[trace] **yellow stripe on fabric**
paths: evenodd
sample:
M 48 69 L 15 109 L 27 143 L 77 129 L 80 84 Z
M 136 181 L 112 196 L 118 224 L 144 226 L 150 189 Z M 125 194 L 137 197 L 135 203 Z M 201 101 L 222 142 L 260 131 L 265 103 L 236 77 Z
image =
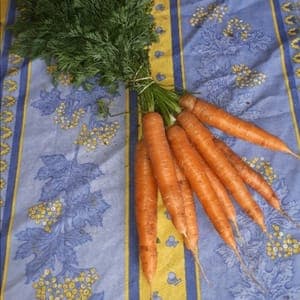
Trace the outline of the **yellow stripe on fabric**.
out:
M 158 197 L 158 231 L 157 235 L 158 239 L 157 247 L 158 253 L 158 262 L 156 274 L 153 280 L 152 287 L 152 294 L 163 299 L 186 299 L 185 269 L 183 240 L 177 232 L 170 219 L 167 218 L 166 209 L 163 203 L 160 194 Z M 150 49 L 149 56 L 152 75 L 155 80 L 157 74 L 163 74 L 166 78 L 159 83 L 168 88 L 174 88 L 173 60 L 172 55 L 172 45 L 170 7 L 169 1 L 163 0 L 155 0 L 154 3 L 153 15 L 155 19 L 156 27 L 160 27 L 164 31 L 160 35 L 159 42 L 153 44 Z M 140 264 L 140 299 L 149 299 L 151 291 L 149 286 L 144 276 Z M 158 51 L 164 54 L 158 57 L 154 54 Z M 173 241 L 173 247 L 171 244 L 167 245 L 167 241 Z M 158 9 L 158 5 L 163 9 Z
M 152 78 L 156 79 L 157 74 L 162 73 L 166 78 L 159 83 L 163 85 L 167 88 L 173 88 L 174 84 L 173 70 L 172 51 L 172 43 L 171 45 L 172 38 L 170 14 L 170 6 L 169 1 L 163 0 L 155 0 L 153 7 L 153 15 L 155 20 L 156 28 L 160 27 L 163 31 L 159 36 L 159 41 L 152 44 L 149 52 L 149 56 Z M 156 58 L 155 53 L 159 51 L 163 51 L 163 56 Z M 165 9 L 161 10 L 156 9 L 156 5 L 161 5 Z
M 19 147 L 18 152 L 18 160 L 16 174 L 16 179 L 14 189 L 12 202 L 11 215 L 8 228 L 6 246 L 6 254 L 4 264 L 3 273 L 3 277 L 1 293 L 1 300 L 4 299 L 4 294 L 7 280 L 8 266 L 10 257 L 11 247 L 11 237 L 14 220 L 15 215 L 16 201 L 19 184 L 21 164 L 22 160 L 22 155 L 24 139 L 25 128 L 27 116 L 27 111 L 29 92 L 30 88 L 31 76 L 31 63 L 28 63 L 28 68 L 26 88 L 26 93 L 24 101 L 24 111 L 21 130 Z
M 178 13 L 179 33 L 180 51 L 181 68 L 182 78 L 182 84 L 184 90 L 186 87 L 185 67 L 184 62 L 184 44 L 182 32 L 182 25 L 181 12 L 181 0 L 177 0 Z
M 4 29 L 6 22 L 8 11 L 9 4 L 9 0 L 0 0 L 1 1 L 0 12 L 0 34 L 1 48 L 2 50 L 3 45 L 4 33 Z
M 130 177 L 129 158 L 129 154 L 130 132 L 130 117 L 129 113 L 126 113 L 125 116 L 125 217 L 125 241 L 124 245 L 125 249 L 125 256 L 124 260 L 125 264 L 124 268 L 125 272 L 124 281 L 124 300 L 130 300 L 129 297 L 129 233 L 130 235 L 129 228 L 129 217 L 130 195 L 130 189 L 129 191 Z M 129 103 L 130 99 L 129 95 L 129 91 L 127 88 L 125 98 L 125 111 L 129 112 Z
M 163 299 L 186 299 L 185 280 L 184 252 L 182 238 L 177 232 L 171 221 L 166 216 L 166 209 L 159 193 L 158 198 L 158 212 L 157 217 L 158 221 L 157 236 L 158 239 L 157 244 L 158 257 L 156 274 L 152 283 L 152 292 L 148 283 L 145 278 L 140 265 L 140 278 L 139 282 L 140 286 L 140 299 L 150 299 L 150 293 L 155 294 Z M 174 236 L 174 241 L 179 243 L 175 247 L 167 246 L 166 243 L 170 236 Z M 168 283 L 168 279 L 172 280 L 173 276 L 177 276 L 173 280 L 174 283 Z
M 186 80 L 185 73 L 184 54 L 184 44 L 182 31 L 182 27 L 181 8 L 181 0 L 177 0 L 178 13 L 179 31 L 180 52 L 181 67 L 182 81 L 182 86 L 185 91 L 186 88 Z M 195 263 L 196 287 L 197 297 L 198 298 L 196 299 L 201 300 L 201 284 L 200 271 L 199 267 L 195 261 Z M 198 257 L 199 255 L 199 249 L 198 251 Z
M 281 60 L 282 70 L 284 78 L 286 88 L 288 97 L 291 115 L 293 124 L 295 131 L 298 147 L 300 150 L 300 135 L 299 128 L 297 124 L 296 116 L 293 104 L 293 99 L 290 86 L 289 83 L 287 71 L 285 63 L 284 50 L 282 41 L 280 36 L 278 23 L 277 22 L 276 14 L 274 5 L 273 0 L 269 0 L 271 9 L 274 26 L 274 28 L 279 46 Z
M 181 237 L 177 232 L 171 221 L 166 216 L 166 209 L 163 203 L 160 194 L 158 200 L 158 216 L 157 214 L 158 221 L 158 241 L 157 245 L 158 255 L 158 263 L 156 276 L 153 281 L 152 292 L 157 292 L 162 299 L 186 299 L 186 294 L 184 254 L 183 241 Z M 172 235 L 178 243 L 175 247 L 167 246 L 166 242 Z M 146 297 L 147 293 L 143 295 Z M 141 297 L 141 299 L 147 299 L 142 297 Z

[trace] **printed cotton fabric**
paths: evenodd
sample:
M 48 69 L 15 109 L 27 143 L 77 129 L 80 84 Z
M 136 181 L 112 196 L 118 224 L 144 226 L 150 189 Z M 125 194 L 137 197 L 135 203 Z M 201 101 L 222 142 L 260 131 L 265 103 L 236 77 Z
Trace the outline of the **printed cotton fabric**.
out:
M 29 61 L 10 52 L 12 37 L 3 24 L 12 24 L 16 14 L 14 1 L 1 1 L 1 143 L 0 151 L 1 265 L 1 300 L 29 299 L 88 299 L 93 300 L 148 299 L 151 293 L 151 300 L 238 299 L 257 300 L 300 299 L 300 240 L 299 229 L 269 206 L 260 195 L 251 190 L 253 196 L 264 211 L 269 238 L 236 206 L 241 237 L 239 248 L 249 270 L 253 272 L 263 289 L 247 276 L 233 252 L 221 241 L 196 198 L 199 232 L 199 257 L 209 281 L 205 281 L 199 271 L 190 252 L 184 248 L 182 239 L 175 231 L 169 216 L 160 199 L 158 216 L 159 222 L 157 244 L 159 253 L 158 268 L 151 292 L 142 274 L 138 259 L 137 236 L 135 226 L 133 176 L 134 146 L 138 138 L 138 115 L 136 95 L 128 92 L 121 86 L 117 95 L 110 95 L 101 86 L 89 91 L 71 86 L 68 76 L 62 77 L 58 86 L 53 85 L 51 79 L 52 66 L 46 66 L 42 60 Z M 297 154 L 300 149 L 300 102 L 299 98 L 300 68 L 300 33 L 299 28 L 300 2 L 279 0 L 254 1 L 199 1 L 187 0 L 175 1 L 155 0 L 153 10 L 159 41 L 151 47 L 150 56 L 153 78 L 167 87 L 183 88 L 214 103 L 235 115 L 250 121 L 280 137 Z M 217 130 L 211 130 L 228 144 L 269 182 L 281 200 L 284 210 L 300 224 L 300 161 L 289 155 L 270 151 L 226 135 Z M 97 100 L 109 108 L 112 115 L 100 116 L 97 111 Z

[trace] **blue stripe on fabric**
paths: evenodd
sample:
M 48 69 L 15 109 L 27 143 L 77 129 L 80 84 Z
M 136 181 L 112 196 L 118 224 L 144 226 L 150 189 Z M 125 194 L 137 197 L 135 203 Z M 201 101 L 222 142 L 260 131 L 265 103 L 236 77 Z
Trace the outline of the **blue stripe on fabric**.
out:
M 179 28 L 179 19 L 180 17 L 178 11 L 177 1 L 172 0 L 170 1 L 171 19 L 172 40 L 173 62 L 173 67 L 174 81 L 175 89 L 179 91 L 183 90 L 183 82 L 181 58 L 181 50 Z M 186 290 L 187 300 L 197 300 L 197 293 L 196 272 L 194 259 L 192 254 L 190 250 L 184 249 L 185 264 Z
M 14 134 L 12 142 L 11 151 L 11 156 L 8 173 L 7 187 L 6 196 L 4 204 L 3 219 L 1 235 L 0 252 L 0 277 L 1 289 L 4 271 L 5 256 L 7 255 L 6 251 L 7 243 L 7 238 L 9 227 L 11 220 L 11 214 L 12 210 L 16 179 L 17 170 L 19 162 L 19 155 L 20 140 L 22 133 L 22 127 L 24 115 L 24 109 L 27 91 L 28 69 L 28 61 L 29 60 L 25 59 L 21 67 L 19 95 L 17 101 L 15 120 Z
M 3 94 L 3 84 L 5 76 L 7 71 L 8 63 L 9 49 L 11 44 L 12 38 L 12 34 L 7 29 L 4 33 L 3 49 L 1 54 L 0 63 L 0 99 L 2 99 Z M 12 25 L 14 23 L 16 6 L 15 1 L 11 0 L 10 3 L 6 24 L 8 25 Z
M 172 41 L 173 66 L 174 81 L 175 89 L 178 90 L 182 90 L 183 88 L 182 68 L 181 61 L 181 56 L 179 28 L 179 20 L 177 2 L 178 1 L 172 0 L 170 2 L 171 19 Z
M 300 128 L 300 102 L 295 79 L 293 65 L 290 52 L 289 44 L 289 40 L 285 27 L 281 10 L 281 8 L 280 4 L 278 0 L 273 0 L 273 2 L 275 9 L 275 13 L 279 31 L 280 37 L 283 45 L 285 62 L 289 84 L 293 100 L 296 119 L 297 124 Z
M 190 300 L 196 300 L 197 298 L 197 290 L 196 277 L 195 260 L 192 254 L 189 250 L 185 248 L 184 251 L 185 263 L 186 283 L 186 287 L 187 299 Z
M 135 208 L 135 197 L 134 174 L 135 146 L 138 138 L 138 117 L 137 98 L 137 94 L 131 91 L 129 95 L 130 126 L 129 124 L 130 131 L 129 152 L 129 166 L 130 170 L 129 177 L 129 218 L 129 279 L 129 299 L 139 299 L 139 264 L 138 239 L 136 227 Z

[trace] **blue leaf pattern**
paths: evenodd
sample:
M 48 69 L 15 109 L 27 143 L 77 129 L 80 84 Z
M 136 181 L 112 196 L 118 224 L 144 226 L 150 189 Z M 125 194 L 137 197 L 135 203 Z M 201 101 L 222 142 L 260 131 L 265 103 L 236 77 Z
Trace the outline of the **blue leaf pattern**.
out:
M 81 108 L 86 111 L 90 108 L 91 112 L 97 112 L 97 100 L 103 98 L 112 99 L 112 95 L 111 95 L 103 88 L 97 85 L 95 85 L 91 91 L 87 91 L 81 88 L 72 87 L 66 92 L 62 93 L 60 86 L 54 87 L 49 91 L 42 90 L 40 94 L 40 99 L 34 101 L 32 104 L 33 107 L 39 109 L 43 116 L 53 114 L 58 106 L 63 102 L 64 102 L 66 106 L 65 108 L 66 116 L 71 117 L 72 113 Z
M 249 52 L 256 54 L 257 52 L 266 51 L 270 48 L 270 44 L 272 40 L 269 36 L 267 36 L 261 31 L 257 30 L 253 30 L 248 33 L 248 38 L 244 43 L 248 48 Z
M 117 95 L 110 95 L 104 88 L 94 85 L 91 91 L 87 91 L 82 88 L 69 87 L 65 88 L 61 86 L 52 87 L 49 91 L 43 90 L 40 93 L 40 98 L 33 101 L 32 106 L 41 112 L 41 116 L 47 116 L 54 115 L 54 120 L 62 129 L 67 130 L 75 128 L 81 124 L 81 130 L 78 134 L 75 143 L 86 147 L 87 151 L 95 150 L 97 145 L 107 145 L 111 139 L 115 136 L 119 127 L 119 123 L 110 119 L 104 114 L 101 118 L 98 109 L 98 101 L 101 100 L 109 109 Z M 42 173 L 37 176 L 43 176 L 43 170 Z M 121 111 L 117 111 L 116 114 L 123 112 Z M 88 117 L 83 116 L 88 115 Z
M 194 93 L 204 94 L 206 99 L 221 107 L 226 109 L 230 107 L 230 111 L 237 115 L 249 120 L 256 119 L 264 113 L 258 110 L 247 109 L 252 103 L 245 104 L 255 98 L 255 93 L 248 88 L 241 93 L 235 87 L 235 76 L 231 70 L 233 63 L 246 63 L 245 58 L 249 55 L 256 55 L 270 49 L 271 38 L 261 31 L 257 29 L 249 27 L 246 37 L 242 39 L 239 31 L 234 31 L 232 35 L 224 35 L 224 27 L 229 21 L 229 15 L 225 14 L 222 19 L 222 23 L 215 20 L 206 21 L 201 25 L 201 29 L 197 33 L 197 37 L 192 40 L 189 46 L 191 55 L 197 59 L 193 59 L 191 74 L 195 74 L 190 88 Z M 244 99 L 244 105 L 241 105 Z
M 26 267 L 26 273 L 27 283 L 34 281 L 42 275 L 46 269 L 53 269 L 58 262 L 62 265 L 62 271 L 56 276 L 61 277 L 65 274 L 69 274 L 69 276 L 74 276 L 83 271 L 89 269 L 79 269 L 76 251 L 77 247 L 92 240 L 91 235 L 85 230 L 86 225 L 95 226 L 103 226 L 103 216 L 110 206 L 103 198 L 101 191 L 91 192 L 90 182 L 96 179 L 103 174 L 97 165 L 90 163 L 79 164 L 77 161 L 77 151 L 73 160 L 69 160 L 63 155 L 52 155 L 42 156 L 41 160 L 44 165 L 38 170 L 36 178 L 38 180 L 46 181 L 42 187 L 41 195 L 39 200 L 42 204 L 59 198 L 63 205 L 63 207 L 60 218 L 57 218 L 55 223 L 51 224 L 49 232 L 39 228 L 31 227 L 19 232 L 16 236 L 18 240 L 22 242 L 19 246 L 15 255 L 15 259 L 20 259 L 31 258 Z
M 26 276 L 27 278 L 26 282 L 27 284 L 38 279 L 41 275 L 45 269 L 53 269 L 54 267 L 55 261 L 55 257 L 50 256 L 45 252 L 41 253 L 43 254 L 37 256 L 31 261 L 26 265 Z
M 57 89 L 54 88 L 49 92 L 42 90 L 40 94 L 41 99 L 36 101 L 32 103 L 32 106 L 37 109 L 40 110 L 42 116 L 46 116 L 51 114 L 55 112 L 56 109 L 62 100 L 60 96 L 61 96 L 61 92 Z

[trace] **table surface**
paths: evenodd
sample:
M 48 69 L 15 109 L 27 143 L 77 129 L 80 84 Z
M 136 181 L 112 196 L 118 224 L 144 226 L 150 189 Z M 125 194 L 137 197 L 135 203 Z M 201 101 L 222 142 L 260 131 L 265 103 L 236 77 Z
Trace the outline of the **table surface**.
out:
M 139 265 L 134 213 L 133 166 L 134 146 L 138 138 L 138 119 L 136 95 L 127 91 L 121 85 L 118 95 L 111 96 L 101 86 L 88 91 L 72 86 L 66 75 L 57 87 L 51 83 L 51 69 L 41 60 L 29 61 L 9 51 L 13 36 L 1 26 L 2 51 L 1 60 L 1 154 L 0 162 L 1 216 L 1 299 L 90 299 L 94 300 L 149 299 L 150 291 Z M 300 148 L 300 102 L 299 98 L 300 76 L 300 34 L 299 29 L 300 1 L 267 0 L 237 1 L 204 1 L 186 0 L 176 1 L 154 0 L 153 13 L 160 39 L 151 49 L 150 58 L 153 77 L 162 84 L 186 89 L 244 119 L 251 121 L 281 138 L 297 153 Z M 239 248 L 246 263 L 265 290 L 263 291 L 246 275 L 234 254 L 217 235 L 195 196 L 200 234 L 199 245 L 199 257 L 210 283 L 202 278 L 190 252 L 184 248 L 182 239 L 175 231 L 165 207 L 159 199 L 157 248 L 159 253 L 158 268 L 153 284 L 151 300 L 214 299 L 300 299 L 300 235 L 298 229 L 269 206 L 260 195 L 251 190 L 252 195 L 262 208 L 271 238 L 267 238 L 255 224 L 236 206 L 239 227 L 243 240 L 239 242 Z M 283 207 L 292 217 L 300 222 L 300 161 L 286 154 L 276 153 L 231 137 L 213 129 L 214 133 L 227 143 L 253 167 L 262 174 L 280 197 Z M 15 2 L 1 1 L 1 24 L 14 22 Z M 101 120 L 97 114 L 96 100 L 102 98 L 108 104 L 112 113 L 119 115 Z

